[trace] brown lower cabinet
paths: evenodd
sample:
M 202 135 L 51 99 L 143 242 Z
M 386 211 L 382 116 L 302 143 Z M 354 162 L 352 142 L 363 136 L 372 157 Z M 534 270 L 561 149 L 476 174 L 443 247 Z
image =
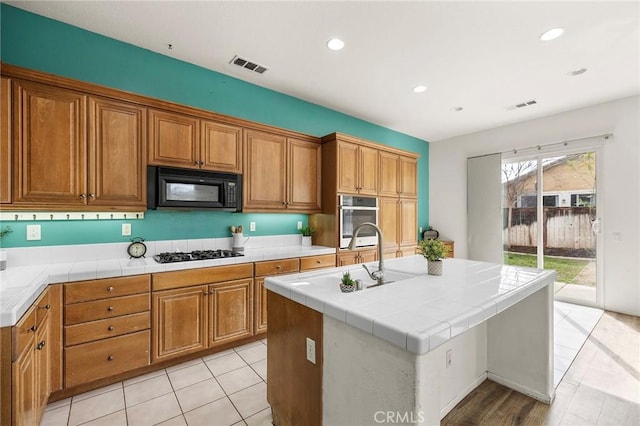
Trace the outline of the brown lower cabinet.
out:
M 253 301 L 254 297 L 253 264 L 235 265 L 153 274 L 152 362 L 158 362 L 200 351 L 225 343 L 248 337 L 253 335 Z
M 372 262 L 377 260 L 377 248 L 365 248 L 367 249 L 345 250 L 341 250 L 337 255 L 337 266 L 346 266 L 356 264 Z
M 41 296 L 15 326 L 11 328 L 12 342 L 11 385 L 11 415 L 3 408 L 0 423 L 9 422 L 15 425 L 21 425 L 30 426 L 39 424 L 53 386 L 57 387 L 59 381 L 56 376 L 61 370 L 53 364 L 52 360 L 59 360 L 60 346 L 51 338 L 55 333 L 51 326 L 59 325 L 58 318 L 59 312 L 52 311 L 52 302 L 48 289 Z M 59 293 L 59 286 L 50 291 L 54 294 L 54 301 Z

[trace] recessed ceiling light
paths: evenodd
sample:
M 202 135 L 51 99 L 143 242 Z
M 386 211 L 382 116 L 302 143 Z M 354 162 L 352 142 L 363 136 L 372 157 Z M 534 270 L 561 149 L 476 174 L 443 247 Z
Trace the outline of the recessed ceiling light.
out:
M 544 41 L 548 41 L 553 40 L 559 37 L 563 34 L 564 30 L 563 28 L 552 28 L 540 35 L 540 40 Z
M 455 112 L 459 112 L 463 110 L 464 108 L 460 106 L 455 107 L 451 108 L 451 111 Z
M 577 76 L 583 74 L 587 71 L 587 68 L 583 68 L 585 67 L 581 68 L 575 69 L 567 73 L 571 76 Z
M 419 85 L 415 87 L 414 86 L 413 90 L 415 93 L 419 93 L 424 92 L 427 90 L 427 87 L 423 85 Z
M 338 38 L 331 38 L 327 43 L 327 47 L 330 49 L 335 51 L 340 50 L 344 47 L 345 44 L 344 41 Z

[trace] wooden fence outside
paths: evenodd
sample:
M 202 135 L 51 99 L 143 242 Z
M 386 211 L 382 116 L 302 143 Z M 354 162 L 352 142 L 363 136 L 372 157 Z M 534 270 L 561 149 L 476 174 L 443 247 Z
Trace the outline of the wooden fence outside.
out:
M 596 214 L 596 209 L 592 207 L 544 207 L 543 216 L 544 247 L 571 251 L 573 250 L 590 252 L 596 249 L 596 236 L 592 231 L 591 220 Z M 506 250 L 512 247 L 537 247 L 537 226 L 536 207 L 532 208 L 511 208 L 511 227 L 508 226 L 508 208 L 503 208 L 503 239 Z

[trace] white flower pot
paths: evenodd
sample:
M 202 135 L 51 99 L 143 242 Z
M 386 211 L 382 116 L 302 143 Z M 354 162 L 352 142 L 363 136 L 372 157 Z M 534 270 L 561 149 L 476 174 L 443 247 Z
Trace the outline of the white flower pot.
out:
M 302 246 L 305 246 L 310 247 L 312 244 L 312 237 L 310 236 L 302 236 Z
M 428 274 L 438 276 L 442 275 L 443 268 L 443 264 L 442 260 L 437 260 L 435 261 L 427 261 L 428 269 Z

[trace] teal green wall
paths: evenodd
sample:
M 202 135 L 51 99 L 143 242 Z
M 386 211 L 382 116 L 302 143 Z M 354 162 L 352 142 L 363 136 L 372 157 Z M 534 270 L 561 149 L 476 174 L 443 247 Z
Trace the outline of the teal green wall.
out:
M 5 63 L 42 71 L 132 92 L 318 136 L 322 136 L 337 131 L 418 153 L 420 157 L 418 161 L 419 194 L 418 199 L 418 222 L 421 227 L 428 225 L 428 154 L 429 146 L 427 142 L 287 95 L 267 89 L 212 71 L 6 5 L 0 3 L 0 58 Z M 229 220 L 245 224 L 254 219 L 258 225 L 257 232 L 251 235 L 267 235 L 295 233 L 297 220 L 307 221 L 306 215 L 274 214 L 234 214 L 206 212 L 147 212 L 145 220 L 133 221 L 133 234 L 156 240 L 225 236 Z M 38 242 L 25 241 L 26 223 L 8 223 L 15 232 L 4 238 L 1 244 L 6 247 L 112 242 L 128 240 L 120 235 L 120 221 L 42 222 L 42 240 Z

